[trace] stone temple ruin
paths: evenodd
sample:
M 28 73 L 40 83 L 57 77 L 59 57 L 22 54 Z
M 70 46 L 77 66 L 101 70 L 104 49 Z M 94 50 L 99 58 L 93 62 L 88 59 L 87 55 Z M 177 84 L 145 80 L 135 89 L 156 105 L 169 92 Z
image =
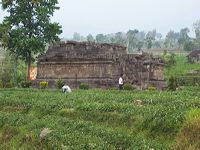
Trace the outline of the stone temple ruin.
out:
M 143 89 L 149 86 L 155 86 L 161 89 L 165 87 L 164 74 L 164 64 L 161 59 L 155 58 L 149 54 L 144 53 L 142 54 L 128 54 L 126 47 L 110 44 L 100 44 L 92 42 L 79 42 L 69 41 L 65 43 L 60 43 L 56 45 L 50 46 L 46 53 L 39 56 L 38 61 L 38 65 L 37 78 L 36 82 L 45 81 L 49 81 L 49 86 L 54 87 L 56 79 L 63 79 L 69 86 L 74 87 L 78 87 L 82 83 L 86 83 L 90 85 L 90 87 L 102 87 L 100 88 L 116 87 L 118 83 L 118 79 L 121 74 L 124 74 L 125 83 L 130 83 Z

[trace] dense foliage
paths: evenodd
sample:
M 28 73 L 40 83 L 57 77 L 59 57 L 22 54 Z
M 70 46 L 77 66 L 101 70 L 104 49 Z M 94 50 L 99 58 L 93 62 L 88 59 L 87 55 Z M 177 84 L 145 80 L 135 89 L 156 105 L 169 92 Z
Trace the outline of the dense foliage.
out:
M 187 88 L 178 92 L 141 91 L 124 91 L 120 92 L 117 90 L 78 90 L 68 94 L 63 94 L 57 91 L 53 90 L 19 89 L 6 89 L 0 90 L 0 149 L 10 149 L 14 148 L 25 149 L 136 149 L 148 149 L 165 150 L 183 147 L 184 142 L 180 142 L 186 138 L 189 140 L 189 136 L 194 136 L 200 131 L 192 132 L 183 138 L 183 131 L 191 131 L 186 128 L 197 123 L 197 119 L 193 121 L 192 117 L 188 117 L 191 111 L 200 109 L 200 97 L 199 88 Z M 41 139 L 41 132 L 47 128 L 50 132 Z M 194 147 L 199 149 L 198 145 L 195 143 Z M 140 105 L 135 101 L 142 101 Z M 198 127 L 193 128 L 198 130 Z
M 134 89 L 132 85 L 133 84 L 124 84 L 123 88 L 125 89 L 123 90 L 133 90 Z
M 62 33 L 61 26 L 57 23 L 51 23 L 50 18 L 53 14 L 55 10 L 60 9 L 55 5 L 59 4 L 57 0 L 50 0 L 52 1 L 44 0 L 19 0 L 21 1 L 15 0 L 1 0 L 1 4 L 2 8 L 8 12 L 8 16 L 4 17 L 3 21 L 0 25 L 0 31 L 4 31 L 0 35 L 0 40 L 3 46 L 10 51 L 10 52 L 15 58 L 16 62 L 20 58 L 28 63 L 29 70 L 28 68 L 28 77 L 30 76 L 29 72 L 32 60 L 34 60 L 34 56 L 43 53 L 47 44 L 53 42 L 58 41 L 59 39 L 58 35 Z
M 198 64 L 192 64 L 188 62 L 187 57 L 183 56 L 176 56 L 174 57 L 175 61 L 175 64 L 170 66 L 165 69 L 165 75 L 168 80 L 173 76 L 176 80 L 175 83 L 176 81 L 177 86 L 199 86 L 200 84 L 200 65 Z M 175 85 L 175 84 L 169 82 L 172 86 L 172 84 Z
M 48 82 L 43 81 L 39 83 L 40 85 L 41 90 L 42 89 L 46 89 L 48 86 Z
M 168 90 L 173 91 L 175 91 L 177 87 L 177 81 L 176 77 L 172 76 L 169 78 L 168 85 Z
M 200 70 L 200 65 L 198 64 L 194 64 L 188 63 L 188 60 L 186 56 L 182 55 L 178 56 L 178 54 L 175 58 L 175 64 L 169 68 L 166 68 L 165 71 L 165 75 L 168 79 L 171 76 L 176 76 L 176 77 L 185 75 L 191 72 L 192 71 L 196 71 Z
M 13 57 L 8 55 L 9 54 L 5 52 L 2 56 L 3 56 L 1 60 L 0 61 L 0 86 L 1 88 L 5 88 L 9 86 L 10 87 L 16 86 L 14 87 L 20 86 L 22 81 L 26 80 L 26 72 L 27 68 L 25 64 L 21 61 L 19 61 L 19 64 L 17 68 L 18 68 L 18 71 L 15 75 L 16 68 L 14 67 L 15 65 L 15 61 L 13 61 Z M 0 51 L 0 54 L 2 54 L 2 51 Z
M 62 79 L 58 79 L 57 81 L 56 79 L 56 86 L 59 90 L 60 89 L 65 85 L 65 83 Z
M 30 88 L 30 87 L 32 84 L 32 82 L 30 81 L 22 81 L 21 83 L 21 87 L 24 88 Z

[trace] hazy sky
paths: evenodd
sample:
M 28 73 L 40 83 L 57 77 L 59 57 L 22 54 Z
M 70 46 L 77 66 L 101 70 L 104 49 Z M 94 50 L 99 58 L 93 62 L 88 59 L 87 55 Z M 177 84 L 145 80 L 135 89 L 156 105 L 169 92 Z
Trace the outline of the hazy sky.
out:
M 54 16 L 51 20 L 58 22 L 62 25 L 63 29 L 63 34 L 60 36 L 66 38 L 72 37 L 73 33 L 77 32 L 83 35 L 102 33 L 113 33 L 121 31 L 126 31 L 130 29 L 137 29 L 146 31 L 150 30 L 155 29 L 165 35 L 170 29 L 177 31 L 184 27 L 189 27 L 193 33 L 192 24 L 200 18 L 200 0 L 59 0 L 60 10 L 55 12 Z M 3 17 L 6 13 L 0 10 L 0 21 L 2 21 Z

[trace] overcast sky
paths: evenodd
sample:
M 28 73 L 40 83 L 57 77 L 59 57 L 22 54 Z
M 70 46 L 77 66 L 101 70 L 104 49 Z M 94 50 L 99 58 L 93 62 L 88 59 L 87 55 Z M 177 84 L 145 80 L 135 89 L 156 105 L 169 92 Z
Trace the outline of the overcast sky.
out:
M 52 19 L 54 21 L 58 22 L 62 25 L 63 29 L 63 34 L 60 36 L 63 38 L 67 38 L 72 37 L 74 32 L 77 32 L 83 35 L 102 33 L 113 33 L 121 31 L 125 32 L 130 29 L 135 29 L 142 30 L 146 31 L 155 29 L 165 35 L 170 29 L 177 31 L 184 27 L 189 27 L 193 33 L 192 24 L 200 18 L 200 0 L 59 0 L 60 10 L 56 11 Z M 0 10 L 0 20 L 1 22 L 6 13 Z

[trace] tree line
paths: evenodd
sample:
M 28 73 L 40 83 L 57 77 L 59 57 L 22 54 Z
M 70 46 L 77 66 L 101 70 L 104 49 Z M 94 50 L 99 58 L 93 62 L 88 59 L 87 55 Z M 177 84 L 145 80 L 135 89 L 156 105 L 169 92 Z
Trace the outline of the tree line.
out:
M 191 51 L 200 48 L 200 19 L 193 24 L 193 27 L 195 31 L 195 36 L 194 38 L 189 36 L 190 31 L 189 28 L 183 28 L 178 32 L 173 31 L 175 30 L 170 30 L 165 37 L 160 33 L 155 30 L 150 31 L 146 32 L 137 30 L 139 29 L 130 30 L 126 32 L 120 32 L 109 34 L 98 34 L 95 36 L 91 34 L 87 35 L 88 36 L 83 36 L 76 32 L 74 34 L 72 40 L 77 41 L 85 41 L 101 43 L 110 43 L 117 44 L 128 47 L 129 52 L 136 50 L 147 49 L 175 49 L 179 49 L 187 51 Z

